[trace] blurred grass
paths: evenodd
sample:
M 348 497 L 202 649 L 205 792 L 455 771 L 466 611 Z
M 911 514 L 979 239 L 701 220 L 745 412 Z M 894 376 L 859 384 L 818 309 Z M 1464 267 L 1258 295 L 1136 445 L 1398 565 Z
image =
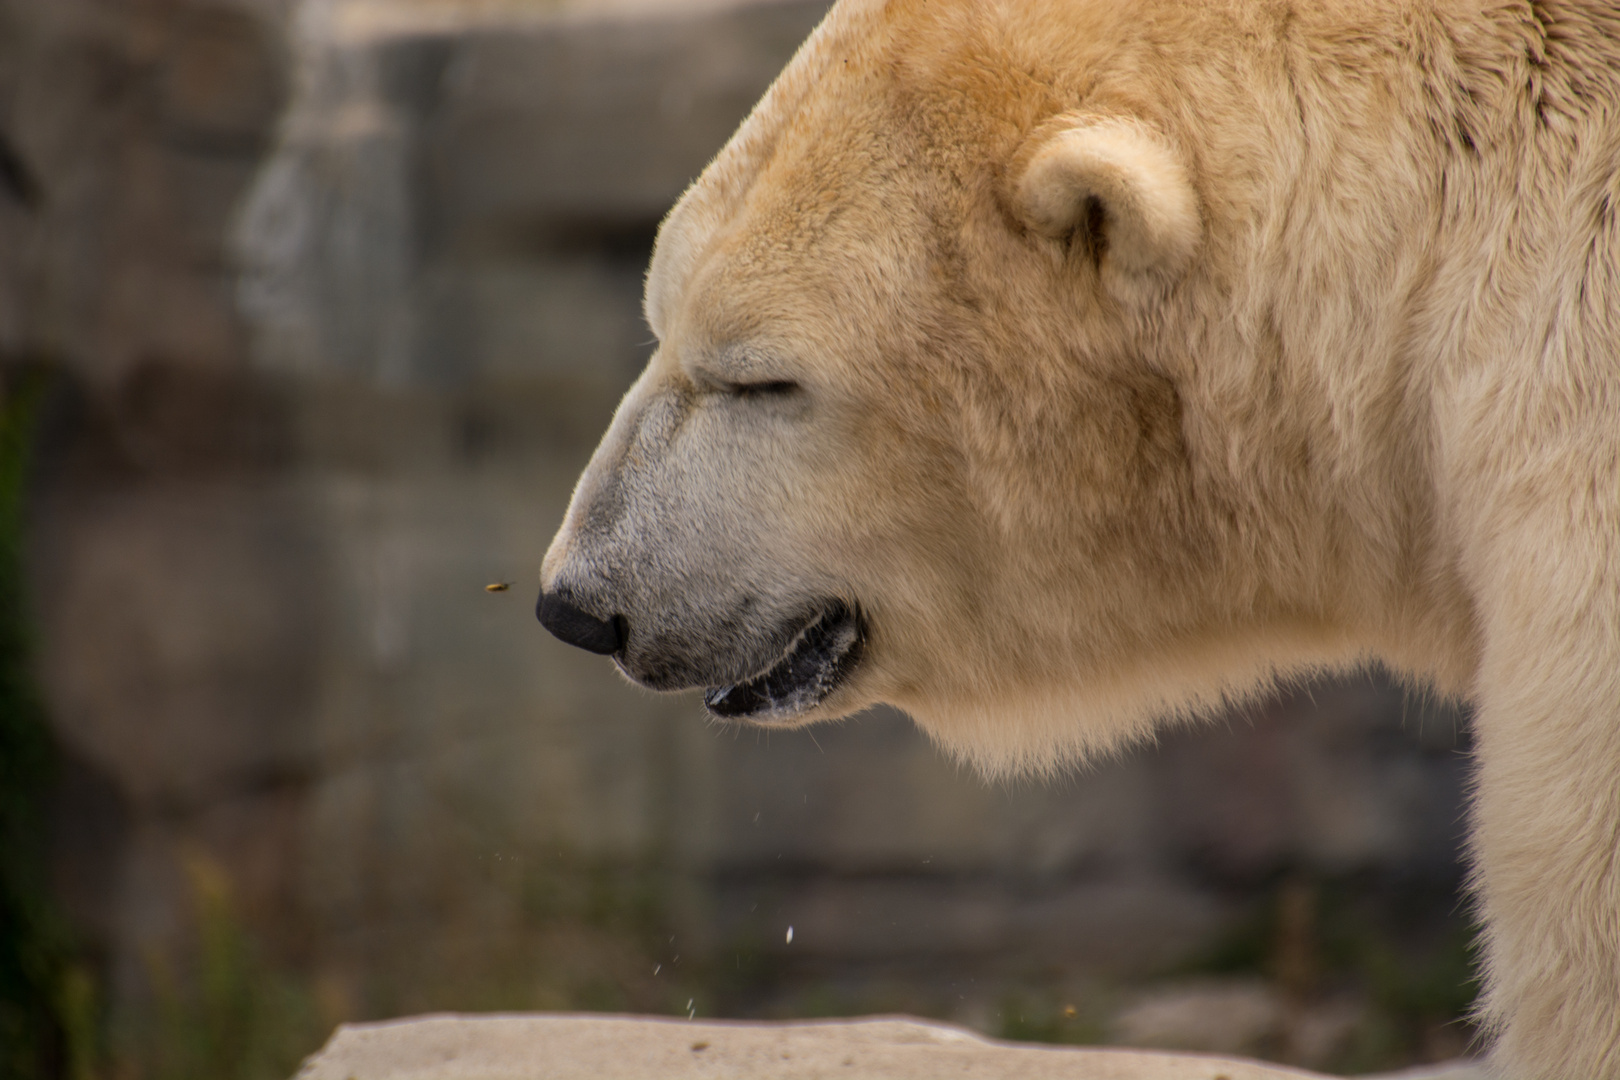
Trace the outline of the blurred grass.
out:
M 29 489 L 37 432 L 57 379 L 50 369 L 39 365 L 0 368 L 0 1080 L 286 1080 L 323 1038 L 308 991 L 298 979 L 268 967 L 235 911 L 223 871 L 199 856 L 190 867 L 197 917 L 195 963 L 180 971 L 167 959 L 152 958 L 153 999 L 132 1008 L 119 1025 L 127 1037 L 110 1038 L 104 979 L 88 947 L 58 908 L 49 881 L 50 800 L 61 761 L 31 666 L 34 645 L 24 560 Z
M 179 968 L 170 957 L 152 956 L 148 963 L 154 990 L 154 1000 L 139 1012 L 117 1043 L 120 1061 L 115 1071 L 148 1080 L 284 1080 L 293 1075 L 303 1057 L 319 1046 L 326 1034 L 311 988 L 306 981 L 269 965 L 238 914 L 227 875 L 215 861 L 195 852 L 186 861 L 196 915 L 196 945 L 189 968 Z
M 1379 882 L 1348 875 L 1316 875 L 1297 873 L 1280 876 L 1269 896 L 1206 951 L 1166 974 L 1169 979 L 1203 976 L 1264 979 L 1273 984 L 1285 1001 L 1308 1004 L 1336 994 L 1361 1003 L 1361 1018 L 1330 1060 L 1309 1063 L 1314 1067 L 1347 1074 L 1387 1070 L 1460 1055 L 1472 1045 L 1477 1034 L 1468 1019 L 1480 987 L 1474 969 L 1474 927 L 1460 905 L 1452 883 Z
M 52 378 L 46 370 L 32 368 L 7 370 L 0 385 L 0 1080 L 85 1080 L 94 1075 L 100 995 L 67 924 L 51 904 L 47 868 L 48 801 L 58 760 L 40 696 L 31 673 L 32 642 L 23 563 L 26 500 L 37 421 Z

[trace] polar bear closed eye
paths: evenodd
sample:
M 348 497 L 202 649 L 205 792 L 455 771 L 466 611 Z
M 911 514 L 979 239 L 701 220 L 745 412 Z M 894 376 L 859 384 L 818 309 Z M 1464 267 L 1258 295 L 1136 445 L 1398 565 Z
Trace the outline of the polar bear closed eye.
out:
M 566 640 L 611 657 L 632 680 L 659 689 L 699 688 L 716 714 L 770 724 L 805 724 L 887 701 L 904 709 L 938 742 L 989 771 L 1048 771 L 1143 736 L 1156 722 L 1251 693 L 1282 674 L 1379 661 L 1474 706 L 1477 768 L 1471 844 L 1485 967 L 1484 1013 L 1502 1070 L 1513 1077 L 1620 1079 L 1620 358 L 1620 17 L 1608 3 L 1188 3 L 1175 0 L 842 0 L 663 225 L 647 283 L 647 315 L 660 344 L 586 470 L 542 569 L 541 621 Z

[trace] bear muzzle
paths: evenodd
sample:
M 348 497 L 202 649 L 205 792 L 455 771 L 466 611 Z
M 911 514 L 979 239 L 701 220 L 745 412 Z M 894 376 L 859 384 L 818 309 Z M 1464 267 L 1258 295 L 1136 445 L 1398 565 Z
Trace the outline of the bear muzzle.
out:
M 618 613 L 603 619 L 584 609 L 567 589 L 555 588 L 540 593 L 536 606 L 536 617 L 547 630 L 566 643 L 599 655 L 611 655 L 623 673 L 641 685 L 657 690 L 704 689 L 704 703 L 712 714 L 723 719 L 774 722 L 792 720 L 814 709 L 848 681 L 863 658 L 867 634 L 865 619 L 857 606 L 835 599 L 825 600 L 770 633 L 755 632 L 709 643 L 709 648 L 693 649 L 695 642 L 679 634 L 643 634 L 640 646 L 632 653 L 628 618 Z M 743 678 L 721 674 L 727 668 L 751 672 Z
M 828 602 L 792 636 L 786 650 L 763 671 L 744 681 L 706 688 L 704 704 L 712 714 L 721 718 L 762 722 L 791 720 L 815 708 L 846 682 L 862 658 L 866 636 L 865 621 L 857 608 L 837 600 Z
M 599 655 L 609 655 L 621 652 L 628 638 L 628 624 L 624 616 L 616 614 L 607 619 L 600 619 L 579 607 L 561 591 L 542 592 L 537 600 L 536 615 L 541 624 L 556 637 L 569 644 Z

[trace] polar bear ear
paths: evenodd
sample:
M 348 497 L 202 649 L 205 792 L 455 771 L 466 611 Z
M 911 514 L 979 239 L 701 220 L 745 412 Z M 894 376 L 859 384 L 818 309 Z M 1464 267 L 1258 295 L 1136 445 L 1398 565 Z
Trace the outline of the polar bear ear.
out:
M 1024 162 L 1014 190 L 1014 211 L 1029 229 L 1047 237 L 1064 238 L 1086 227 L 1100 231 L 1099 262 L 1111 284 L 1138 295 L 1144 285 L 1170 283 L 1185 270 L 1198 246 L 1201 230 L 1197 200 L 1179 156 L 1162 137 L 1141 121 L 1116 117 L 1068 116 L 1042 127 L 1020 155 Z

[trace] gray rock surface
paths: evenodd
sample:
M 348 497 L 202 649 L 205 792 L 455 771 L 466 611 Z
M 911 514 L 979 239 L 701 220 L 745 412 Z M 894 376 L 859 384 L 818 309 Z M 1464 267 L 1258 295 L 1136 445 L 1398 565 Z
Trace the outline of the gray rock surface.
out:
M 1124 1050 L 1033 1047 L 994 1042 L 958 1028 L 895 1017 L 799 1024 L 705 1023 L 616 1017 L 513 1017 L 491 1018 L 435 1017 L 394 1024 L 346 1026 L 299 1074 L 298 1080 L 771 1080 L 807 1080 L 836 1077 L 932 1080 L 948 1075 L 984 1080 L 1307 1080 L 1321 1075 L 1239 1059 Z
M 617 276 L 588 255 L 627 240 L 638 250 L 664 213 L 727 137 L 828 6 L 825 0 L 775 0 L 733 3 L 487 5 L 308 0 L 293 23 L 296 86 L 276 145 L 242 210 L 233 239 L 242 268 L 240 300 L 254 328 L 257 360 L 265 370 L 356 375 L 393 387 L 601 371 L 617 385 L 645 337 L 636 314 L 641 268 Z M 618 323 L 591 315 L 606 308 L 625 310 Z

